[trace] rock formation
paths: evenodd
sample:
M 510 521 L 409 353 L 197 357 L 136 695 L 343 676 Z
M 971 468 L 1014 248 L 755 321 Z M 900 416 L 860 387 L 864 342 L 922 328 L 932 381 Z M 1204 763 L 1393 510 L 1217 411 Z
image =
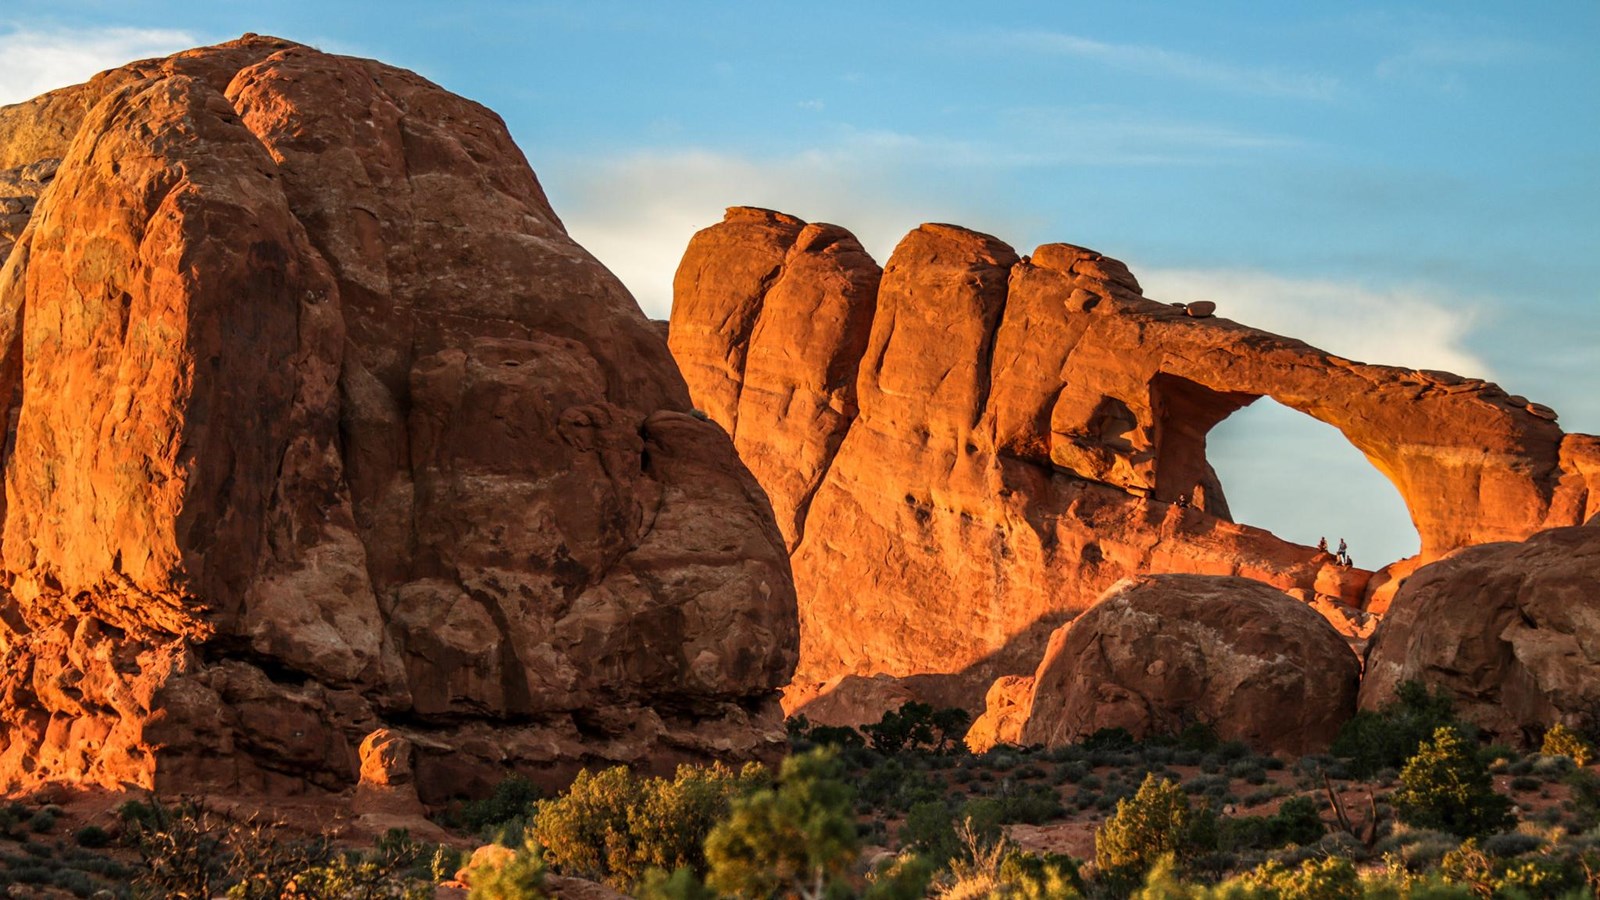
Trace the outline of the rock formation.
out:
M 1021 745 L 1022 730 L 1027 721 L 1034 685 L 1033 676 L 1001 676 L 991 685 L 984 698 L 983 712 L 972 724 L 963 740 L 972 753 L 981 753 L 999 744 Z
M 1079 247 L 1048 243 L 1024 258 L 996 238 L 948 225 L 923 225 L 902 240 L 882 272 L 846 231 L 770 211 L 736 208 L 692 239 L 676 277 L 670 341 L 697 406 L 722 425 L 770 496 L 791 553 L 801 612 L 800 688 L 846 673 L 957 676 L 925 699 L 973 707 L 996 676 L 1032 672 L 1051 632 L 1122 577 L 1150 571 L 1237 575 L 1259 580 L 1321 607 L 1352 637 L 1371 627 L 1350 610 L 1384 601 L 1408 568 L 1472 543 L 1523 538 L 1544 527 L 1575 524 L 1600 509 L 1600 449 L 1593 438 L 1562 434 L 1551 411 L 1482 381 L 1444 373 L 1361 364 L 1212 315 L 1211 301 L 1175 305 L 1148 300 L 1124 264 Z M 1208 430 L 1263 395 L 1339 428 L 1400 490 L 1421 536 L 1421 557 L 1380 573 L 1337 567 L 1330 556 L 1232 521 L 1204 449 Z
M 774 689 L 788 681 L 795 659 L 797 616 L 783 543 L 762 493 L 717 427 L 698 418 L 659 334 L 617 280 L 569 237 L 495 114 L 403 70 L 249 34 L 242 40 L 131 65 L 0 113 L 0 191 L 37 199 L 4 205 L 9 253 L 0 272 L 0 395 L 7 403 L 0 632 L 0 789 L 53 780 L 147 787 L 287 792 L 354 785 L 363 738 L 383 727 L 414 747 L 414 780 L 426 801 L 493 782 L 513 768 L 560 779 L 584 763 L 749 755 L 780 739 Z
M 1036 673 L 1018 743 L 1056 746 L 1078 742 L 1103 728 L 1124 728 L 1139 739 L 1151 734 L 1175 734 L 1188 724 L 1209 724 L 1223 740 L 1240 740 L 1259 751 L 1298 754 L 1324 750 L 1355 708 L 1361 663 L 1335 629 L 1315 610 L 1259 582 L 1237 577 L 1159 575 L 1134 578 L 1113 587 L 1096 605 L 1054 634 Z
M 1375 709 L 1393 698 L 1400 683 L 1417 679 L 1454 695 L 1460 715 L 1501 739 L 1514 742 L 1536 736 L 1552 724 L 1593 725 L 1600 716 L 1600 522 L 1542 532 L 1523 542 L 1489 544 L 1461 550 L 1418 571 L 1401 587 L 1374 638 L 1360 695 L 1361 708 Z

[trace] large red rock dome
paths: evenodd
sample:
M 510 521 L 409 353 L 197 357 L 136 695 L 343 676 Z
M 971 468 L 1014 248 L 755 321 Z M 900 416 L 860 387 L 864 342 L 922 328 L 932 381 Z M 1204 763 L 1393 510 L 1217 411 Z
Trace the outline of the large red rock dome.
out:
M 781 738 L 774 693 L 795 666 L 796 610 L 783 543 L 762 493 L 719 428 L 690 415 L 688 393 L 658 333 L 615 277 L 569 237 L 498 116 L 407 71 L 254 35 L 226 44 L 126 66 L 0 113 L 0 216 L 0 398 L 7 416 L 0 607 L 0 788 L 54 780 L 157 787 L 289 791 L 354 784 L 363 737 L 384 728 L 416 747 L 416 783 L 435 796 L 522 769 L 558 777 L 583 763 L 749 755 Z

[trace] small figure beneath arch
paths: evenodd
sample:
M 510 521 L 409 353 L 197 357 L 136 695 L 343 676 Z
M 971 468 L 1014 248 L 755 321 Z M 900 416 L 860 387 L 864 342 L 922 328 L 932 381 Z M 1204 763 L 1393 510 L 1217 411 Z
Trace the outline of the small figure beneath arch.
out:
M 1352 564 L 1348 551 L 1346 540 L 1342 538 L 1340 538 L 1336 556 L 1337 560 L 1340 565 L 1349 568 Z

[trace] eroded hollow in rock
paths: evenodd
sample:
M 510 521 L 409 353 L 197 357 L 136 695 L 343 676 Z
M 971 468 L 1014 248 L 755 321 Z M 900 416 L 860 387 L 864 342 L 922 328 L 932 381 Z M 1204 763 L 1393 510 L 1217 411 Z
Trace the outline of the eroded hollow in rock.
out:
M 1336 550 L 1338 539 L 1347 538 L 1356 565 L 1373 570 L 1419 552 L 1419 536 L 1406 505 L 1392 483 L 1335 428 L 1265 397 L 1227 417 L 1212 429 L 1206 439 L 1207 457 L 1225 489 L 1235 520 L 1261 527 L 1298 544 L 1313 545 L 1324 535 Z

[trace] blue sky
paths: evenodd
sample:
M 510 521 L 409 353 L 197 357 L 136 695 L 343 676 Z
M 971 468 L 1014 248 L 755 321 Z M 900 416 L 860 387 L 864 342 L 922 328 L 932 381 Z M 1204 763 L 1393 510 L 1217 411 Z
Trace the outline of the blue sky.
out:
M 262 31 L 411 68 L 502 113 L 574 235 L 626 281 L 652 316 L 666 315 L 672 270 L 688 237 L 734 203 L 770 206 L 853 228 L 882 261 L 899 236 L 922 221 L 952 221 L 999 235 L 1024 251 L 1051 239 L 1081 243 L 1126 260 L 1157 299 L 1217 299 L 1222 315 L 1303 338 L 1352 358 L 1484 375 L 1559 410 L 1567 430 L 1600 432 L 1600 2 L 1253 4 L 886 3 L 160 3 L 11 0 L 0 14 L 0 102 L 11 102 L 135 57 Z M 1394 491 L 1329 429 L 1261 402 L 1215 431 L 1212 452 L 1239 517 L 1304 542 L 1345 533 L 1362 565 L 1400 557 L 1417 543 Z

